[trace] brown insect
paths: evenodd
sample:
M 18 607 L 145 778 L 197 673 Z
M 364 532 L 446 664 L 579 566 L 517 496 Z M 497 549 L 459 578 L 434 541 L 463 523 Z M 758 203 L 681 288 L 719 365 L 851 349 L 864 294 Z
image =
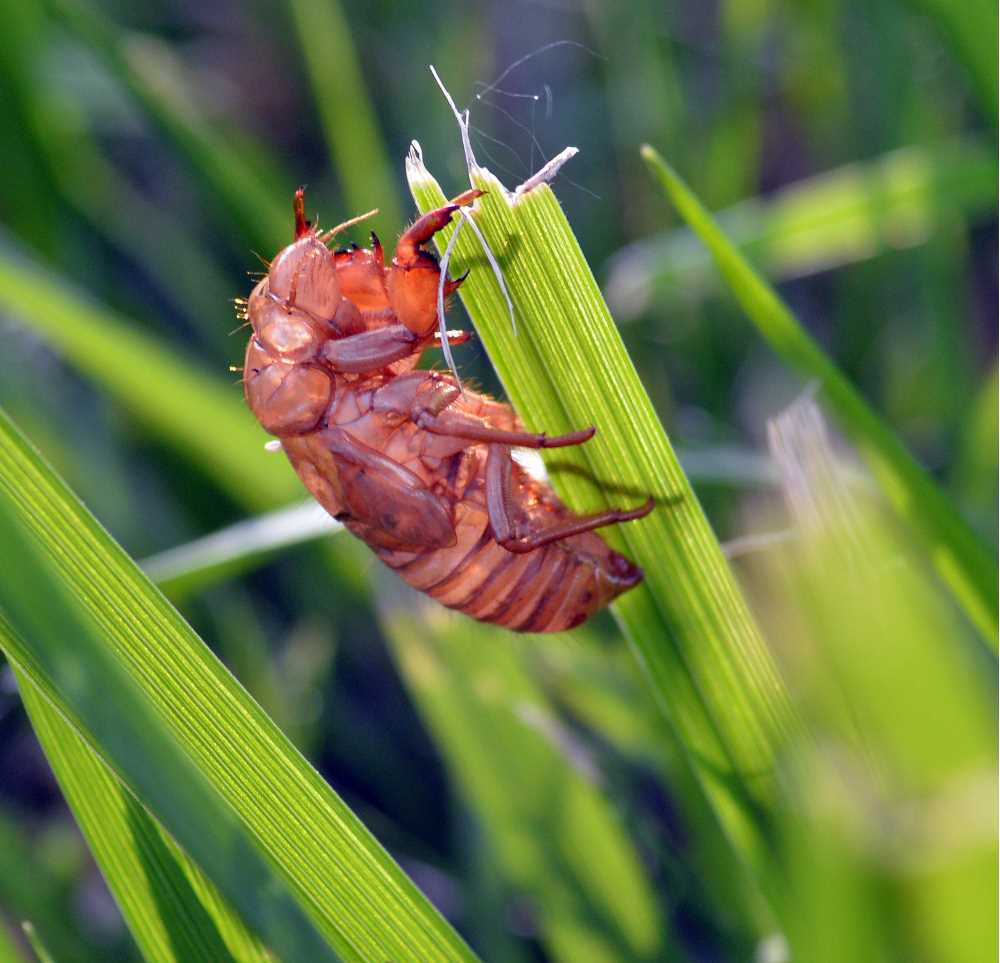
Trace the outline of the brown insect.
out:
M 511 457 L 511 447 L 549 448 L 581 444 L 593 436 L 594 427 L 555 437 L 527 432 L 510 406 L 460 386 L 452 374 L 414 369 L 423 350 L 437 342 L 439 263 L 422 245 L 482 193 L 473 189 L 420 218 L 401 235 L 390 264 L 373 232 L 371 248 L 330 251 L 325 244 L 340 228 L 322 234 L 305 219 L 302 190 L 294 196 L 295 241 L 279 253 L 248 299 L 247 315 L 254 329 L 245 354 L 244 383 L 246 399 L 265 430 L 277 436 L 295 471 L 318 502 L 415 588 L 472 617 L 522 631 L 556 631 L 576 626 L 642 579 L 642 570 L 607 546 L 592 529 L 645 516 L 654 507 L 651 500 L 637 509 L 578 516 L 568 510 L 547 485 L 532 478 Z M 451 345 L 468 340 L 467 332 L 444 332 Z M 457 290 L 463 279 L 443 281 L 446 296 Z

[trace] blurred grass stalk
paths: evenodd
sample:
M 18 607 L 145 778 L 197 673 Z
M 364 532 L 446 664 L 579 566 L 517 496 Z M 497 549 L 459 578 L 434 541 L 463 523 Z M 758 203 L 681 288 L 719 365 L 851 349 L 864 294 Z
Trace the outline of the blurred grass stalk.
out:
M 997 958 L 997 784 L 995 770 L 995 716 L 992 660 L 954 643 L 967 634 L 941 587 L 926 575 L 920 551 L 887 519 L 876 500 L 865 500 L 845 484 L 843 467 L 830 446 L 819 408 L 808 398 L 798 402 L 768 426 L 773 450 L 783 469 L 787 502 L 800 536 L 790 550 L 773 555 L 766 566 L 769 620 L 788 653 L 787 663 L 807 723 L 816 738 L 789 759 L 789 789 L 779 816 L 788 903 L 784 917 L 794 959 L 825 961 L 915 958 L 952 963 L 970 963 Z
M 541 933 L 552 959 L 589 963 L 617 960 L 647 961 L 684 958 L 672 937 L 632 838 L 625 833 L 602 789 L 600 772 L 585 746 L 557 716 L 527 665 L 523 642 L 504 629 L 473 624 L 403 586 L 391 574 L 380 573 L 380 616 L 404 678 L 465 802 L 486 833 L 490 851 L 499 864 L 504 880 L 536 903 Z M 577 636 L 561 640 L 567 647 L 587 644 Z
M 390 168 L 388 156 L 364 79 L 349 27 L 339 0 L 292 0 L 289 8 L 299 38 L 329 154 L 342 188 L 342 198 L 347 214 L 352 215 L 377 207 L 380 212 L 371 224 L 391 236 L 399 230 L 404 219 L 399 199 L 398 180 Z M 344 217 L 331 217 L 333 224 Z
M 947 219 L 987 216 L 996 208 L 997 168 L 995 153 L 976 141 L 945 142 L 934 147 L 912 146 L 895 150 L 869 161 L 849 164 L 788 185 L 765 199 L 752 197 L 715 214 L 721 229 L 765 277 L 788 280 L 867 260 L 885 251 L 902 249 L 923 243 Z M 681 228 L 629 243 L 611 258 L 605 291 L 619 324 L 650 310 L 651 302 L 674 303 L 703 297 L 717 288 L 721 279 L 714 269 L 712 256 L 691 228 Z
M 895 435 L 809 335 L 771 287 L 727 239 L 705 208 L 656 150 L 646 144 L 640 152 L 671 201 L 710 250 L 728 286 L 755 325 L 784 361 L 807 377 L 819 380 L 821 394 L 860 450 L 895 511 L 922 537 L 937 571 L 993 650 L 997 645 L 997 564 L 953 506 Z
M 225 215 L 260 252 L 275 251 L 290 235 L 289 220 L 279 185 L 289 183 L 270 158 L 263 157 L 249 142 L 240 143 L 234 132 L 222 133 L 202 117 L 195 92 L 189 88 L 183 69 L 168 46 L 149 37 L 124 32 L 108 20 L 90 0 L 50 0 L 62 23 L 76 33 L 86 46 L 103 61 L 116 81 L 140 105 L 143 114 L 190 160 L 190 169 L 201 183 L 205 204 Z
M 474 268 L 460 293 L 511 401 L 531 429 L 557 433 L 593 424 L 599 428 L 594 440 L 576 449 L 563 449 L 545 461 L 559 493 L 578 511 L 637 501 L 652 492 L 659 506 L 648 518 L 604 531 L 606 539 L 646 569 L 646 581 L 616 602 L 615 610 L 661 708 L 672 722 L 678 742 L 738 853 L 765 880 L 768 859 L 767 814 L 774 804 L 776 760 L 796 724 L 786 694 L 716 540 L 644 392 L 578 244 L 545 177 L 511 195 L 489 171 L 475 165 L 468 151 L 472 185 L 486 191 L 472 215 L 499 261 L 517 311 L 517 337 L 513 335 L 506 303 L 471 231 L 456 239 L 452 275 Z M 414 144 L 406 167 L 410 188 L 422 213 L 447 202 Z M 449 241 L 454 225 L 437 236 L 441 250 Z

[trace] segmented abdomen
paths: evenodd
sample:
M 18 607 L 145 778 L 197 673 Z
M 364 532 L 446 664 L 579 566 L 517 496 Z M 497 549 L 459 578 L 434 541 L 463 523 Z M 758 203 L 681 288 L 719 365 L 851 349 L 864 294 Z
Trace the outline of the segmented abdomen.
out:
M 570 537 L 523 554 L 511 553 L 499 545 L 492 536 L 485 505 L 478 492 L 470 492 L 455 505 L 456 545 L 420 553 L 375 549 L 380 558 L 412 586 L 445 605 L 480 620 L 524 632 L 554 632 L 576 627 L 642 578 L 641 570 L 606 545 L 601 538 L 591 533 Z M 530 513 L 546 516 L 545 525 L 554 523 L 566 510 L 550 491 L 544 491 L 544 504 L 536 504 Z M 526 493 L 543 491 L 537 483 L 529 480 Z

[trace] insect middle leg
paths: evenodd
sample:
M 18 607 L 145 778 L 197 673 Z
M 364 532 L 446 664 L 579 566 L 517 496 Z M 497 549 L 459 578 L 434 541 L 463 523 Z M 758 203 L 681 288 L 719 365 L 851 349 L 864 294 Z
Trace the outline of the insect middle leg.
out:
M 319 440 L 337 460 L 337 472 L 343 492 L 342 498 L 349 519 L 366 527 L 366 541 L 390 547 L 437 548 L 453 545 L 456 538 L 450 509 L 446 502 L 428 488 L 419 477 L 408 468 L 368 445 L 341 428 L 330 428 L 318 433 Z
M 486 492 L 488 516 L 493 535 L 498 544 L 512 553 L 527 553 L 559 540 L 609 525 L 644 517 L 652 511 L 654 503 L 651 497 L 642 506 L 629 510 L 611 510 L 584 516 L 573 516 L 564 521 L 543 529 L 530 530 L 518 513 L 514 496 L 511 453 L 508 448 L 499 444 L 489 444 L 486 469 Z
M 593 426 L 563 435 L 551 436 L 541 433 L 493 428 L 479 419 L 446 410 L 460 395 L 460 390 L 453 383 L 442 381 L 438 382 L 427 382 L 428 388 L 418 393 L 409 416 L 416 425 L 429 433 L 457 438 L 474 443 L 496 443 L 508 446 L 532 448 L 551 448 L 572 446 L 583 443 L 592 438 L 596 431 Z

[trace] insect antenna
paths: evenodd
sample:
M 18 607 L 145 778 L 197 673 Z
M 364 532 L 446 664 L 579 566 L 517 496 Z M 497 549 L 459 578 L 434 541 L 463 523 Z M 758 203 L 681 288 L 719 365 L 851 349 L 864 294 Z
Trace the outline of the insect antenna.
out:
M 318 235 L 318 239 L 324 244 L 328 244 L 336 235 L 345 230 L 374 216 L 378 215 L 380 209 L 373 209 L 363 214 L 359 215 L 344 222 L 329 230 Z
M 429 69 L 452 111 L 459 126 L 468 170 L 471 178 L 474 172 L 480 169 L 476 161 L 472 150 L 469 132 L 470 119 L 469 110 L 459 111 L 454 101 L 434 67 L 431 64 Z M 517 334 L 514 306 L 502 274 L 499 264 L 479 227 L 463 207 L 459 211 L 463 223 L 468 222 L 476 236 L 489 263 L 506 302 L 510 316 L 513 334 Z M 443 295 L 439 291 L 439 312 L 443 315 Z M 443 318 L 440 322 L 443 330 Z M 458 227 L 453 237 L 457 235 Z M 503 79 L 502 75 L 497 82 Z

